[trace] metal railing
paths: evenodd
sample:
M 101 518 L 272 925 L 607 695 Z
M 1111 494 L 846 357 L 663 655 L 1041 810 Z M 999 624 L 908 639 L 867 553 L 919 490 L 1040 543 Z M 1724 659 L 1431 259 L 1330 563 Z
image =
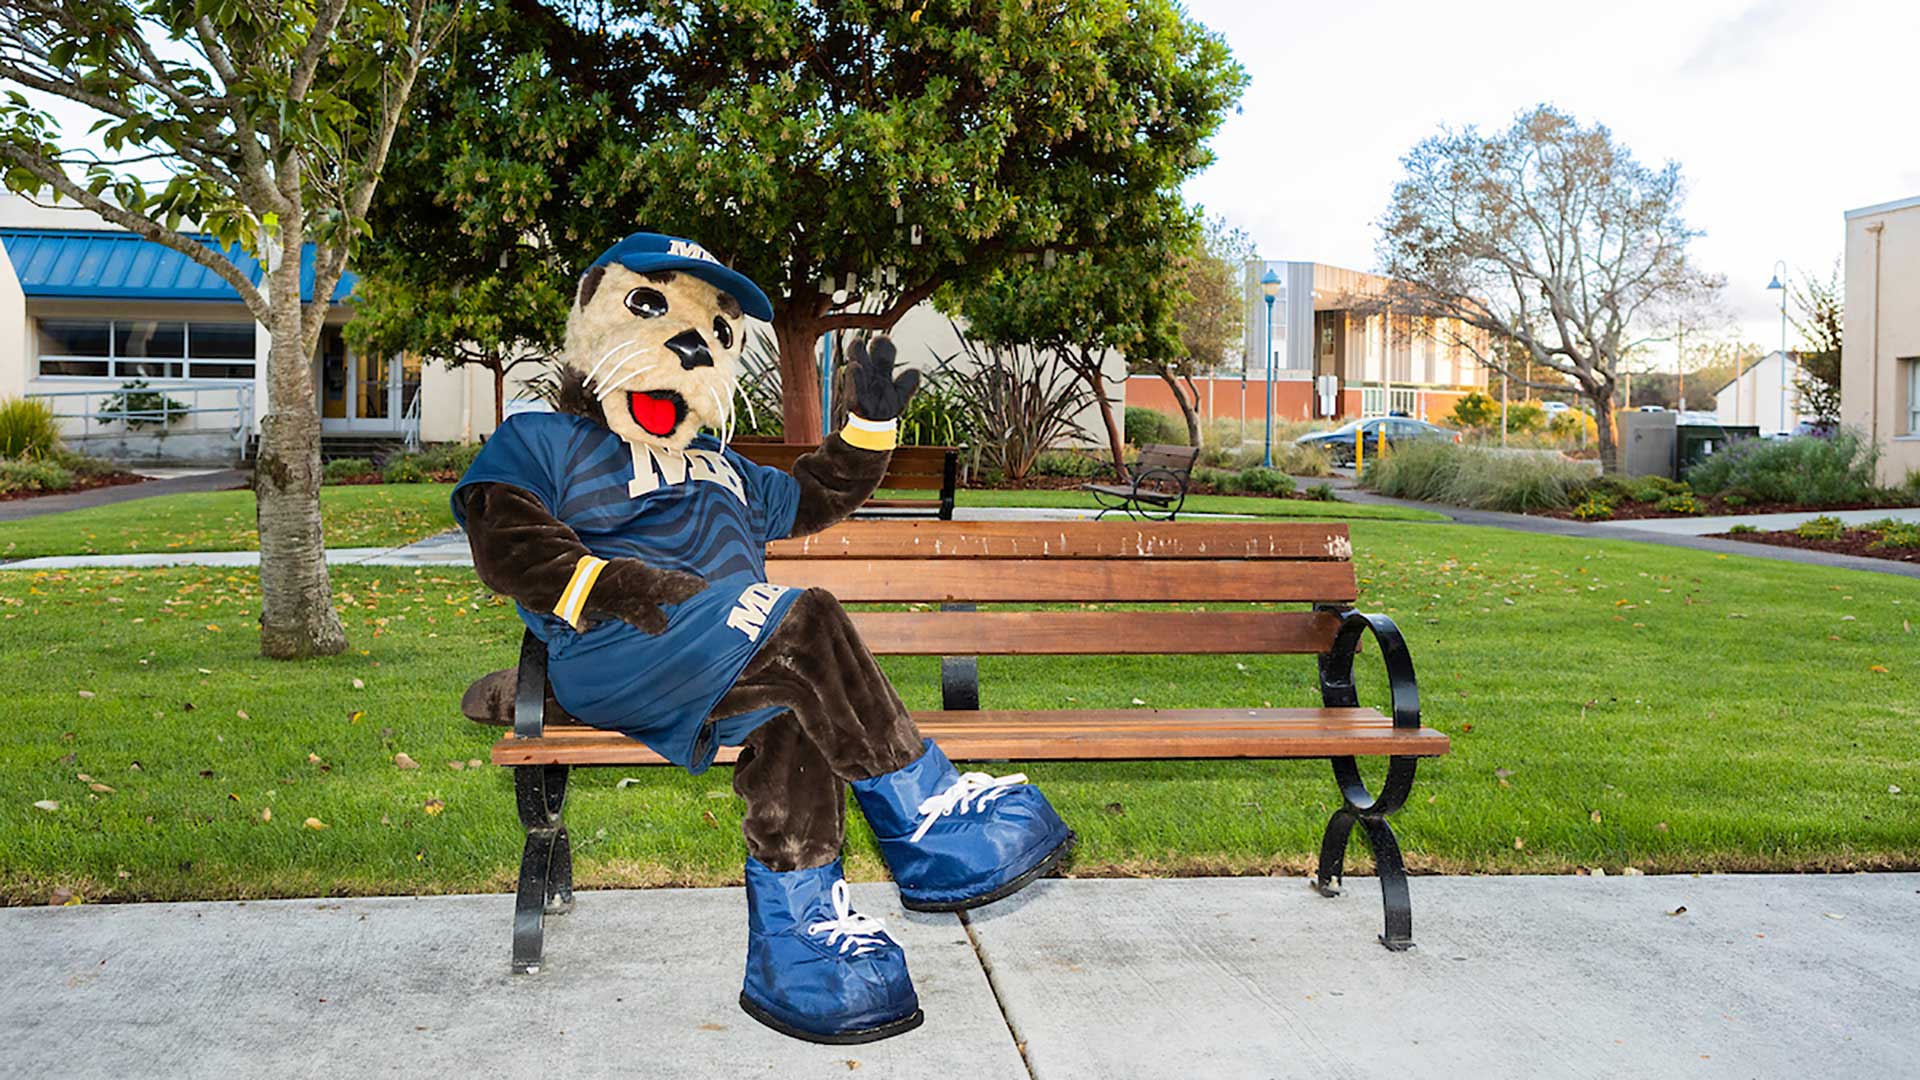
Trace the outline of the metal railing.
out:
M 251 383 L 212 385 L 181 382 L 103 389 L 29 392 L 24 397 L 47 401 L 65 430 L 63 438 L 75 441 L 133 435 L 170 433 L 181 418 L 196 417 L 189 430 L 196 433 L 217 432 L 224 427 L 230 440 L 243 443 L 251 433 L 254 411 L 254 387 Z M 197 418 L 230 414 L 233 420 L 224 424 L 202 424 Z M 74 435 L 66 421 L 79 421 L 79 433 Z M 219 395 L 227 400 L 206 403 L 208 395 Z M 68 404 L 78 401 L 78 411 L 67 411 Z

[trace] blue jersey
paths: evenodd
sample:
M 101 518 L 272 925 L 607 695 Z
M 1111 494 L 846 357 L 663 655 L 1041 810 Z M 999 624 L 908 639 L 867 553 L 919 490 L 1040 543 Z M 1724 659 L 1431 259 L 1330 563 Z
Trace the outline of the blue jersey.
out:
M 682 453 L 629 444 L 602 424 L 566 414 L 534 413 L 512 416 L 493 434 L 454 490 L 453 512 L 466 525 L 460 491 L 471 483 L 503 483 L 528 491 L 600 559 L 637 558 L 657 568 L 685 571 L 707 580 L 709 588 L 680 604 L 663 606 L 669 627 L 655 636 L 618 619 L 606 619 L 581 632 L 555 613 L 518 607 L 521 618 L 549 647 L 549 674 L 556 700 L 581 722 L 637 737 L 663 756 L 696 772 L 708 767 L 719 745 L 736 745 L 778 709 L 719 719 L 709 733 L 701 728 L 797 594 L 765 581 L 764 544 L 789 534 L 799 502 L 799 483 L 788 473 L 753 463 L 702 434 Z

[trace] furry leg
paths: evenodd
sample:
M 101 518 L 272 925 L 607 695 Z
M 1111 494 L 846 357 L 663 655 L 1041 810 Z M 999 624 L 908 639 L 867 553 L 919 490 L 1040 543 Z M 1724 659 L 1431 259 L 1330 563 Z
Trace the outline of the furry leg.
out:
M 781 716 L 757 728 L 744 743 L 734 771 L 733 788 L 747 803 L 743 827 L 748 853 L 771 870 L 782 873 L 827 865 L 839 857 L 844 835 L 845 787 L 791 714 Z
M 712 714 L 721 718 L 771 706 L 786 707 L 836 777 L 850 781 L 864 780 L 900 769 L 917 759 L 923 750 L 920 733 L 838 600 L 825 590 L 811 588 L 797 598 L 772 635 L 752 659 Z

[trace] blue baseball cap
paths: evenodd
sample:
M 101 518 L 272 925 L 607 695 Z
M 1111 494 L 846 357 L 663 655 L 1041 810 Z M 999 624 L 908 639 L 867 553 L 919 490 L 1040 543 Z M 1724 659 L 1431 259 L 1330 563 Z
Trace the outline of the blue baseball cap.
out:
M 689 240 L 655 233 L 633 233 L 614 244 L 593 261 L 589 269 L 616 263 L 634 272 L 642 273 L 668 270 L 686 272 L 731 294 L 741 305 L 746 314 L 763 321 L 771 321 L 773 314 L 770 302 L 764 292 L 747 277 L 721 263 L 700 245 Z

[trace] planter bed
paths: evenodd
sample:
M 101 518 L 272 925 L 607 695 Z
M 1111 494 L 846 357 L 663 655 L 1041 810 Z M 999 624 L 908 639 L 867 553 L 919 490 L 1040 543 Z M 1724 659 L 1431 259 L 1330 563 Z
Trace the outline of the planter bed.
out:
M 1726 533 L 1710 534 L 1716 538 L 1887 560 L 1920 563 L 1920 547 L 1875 547 L 1880 535 L 1871 529 L 1847 529 L 1841 539 L 1812 539 L 1804 537 L 1793 531 L 1766 531 L 1747 533 Z
M 1739 515 L 1871 509 L 1902 509 L 1914 506 L 1914 502 L 1856 502 L 1814 506 L 1794 503 L 1747 502 L 1739 505 L 1729 505 L 1721 497 L 1694 494 L 1700 512 L 1693 515 L 1660 510 L 1655 503 L 1625 502 L 1615 503 L 1611 517 L 1598 520 L 1617 521 Z M 1571 507 L 1529 511 L 1535 516 L 1551 517 L 1565 520 L 1575 520 Z
M 22 489 L 0 493 L 0 501 L 11 501 L 51 496 L 72 494 L 94 489 L 148 482 L 149 477 L 127 472 L 114 472 L 91 476 L 76 476 L 73 485 L 55 490 L 33 489 Z

